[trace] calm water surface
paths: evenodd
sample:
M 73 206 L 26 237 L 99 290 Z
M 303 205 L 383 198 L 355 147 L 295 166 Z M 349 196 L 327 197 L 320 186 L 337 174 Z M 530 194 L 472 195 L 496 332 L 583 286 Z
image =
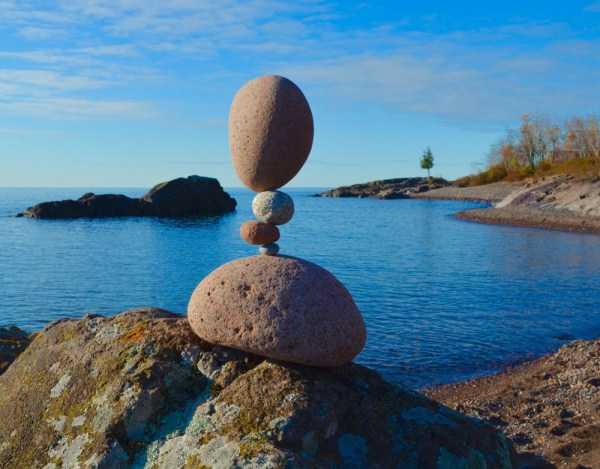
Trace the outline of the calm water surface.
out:
M 357 361 L 380 370 L 390 381 L 416 387 L 459 380 L 491 372 L 506 364 L 554 350 L 568 338 L 589 338 L 600 336 L 600 236 L 473 224 L 452 219 L 451 213 L 481 204 L 452 201 L 333 199 L 309 197 L 317 190 L 290 190 L 298 209 L 292 222 L 282 227 L 281 252 L 320 263 L 345 283 L 365 316 L 369 334 L 367 346 Z M 15 213 L 39 201 L 78 197 L 89 189 L 0 189 L 0 325 L 14 324 L 35 331 L 51 320 L 67 316 L 79 317 L 88 312 L 111 315 L 127 308 L 150 304 L 183 313 L 194 286 L 215 267 L 236 258 L 254 254 L 256 250 L 240 240 L 238 233 L 240 223 L 252 217 L 250 209 L 251 193 L 240 189 L 229 191 L 239 202 L 237 213 L 220 217 L 191 220 L 135 219 L 44 221 L 14 218 Z M 138 197 L 145 191 L 138 189 L 93 190 L 98 193 L 119 192 Z

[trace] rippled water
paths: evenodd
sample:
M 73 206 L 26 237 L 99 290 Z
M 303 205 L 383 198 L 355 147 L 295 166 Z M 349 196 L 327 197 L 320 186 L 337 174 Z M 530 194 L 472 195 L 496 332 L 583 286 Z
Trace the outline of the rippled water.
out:
M 380 370 L 389 380 L 416 387 L 458 380 L 496 370 L 499 366 L 556 349 L 568 337 L 587 338 L 600 336 L 600 236 L 473 224 L 452 219 L 453 212 L 482 204 L 452 201 L 330 199 L 309 197 L 317 190 L 291 190 L 297 209 L 294 219 L 282 228 L 281 251 L 319 263 L 345 283 L 365 316 L 369 334 L 367 346 L 357 361 Z M 39 201 L 78 197 L 89 189 L 0 189 L 0 325 L 15 324 L 33 331 L 49 321 L 66 316 L 78 317 L 87 312 L 113 314 L 131 306 L 152 305 L 183 313 L 194 286 L 214 268 L 234 258 L 254 254 L 255 249 L 242 242 L 238 235 L 239 224 L 250 217 L 251 193 L 243 190 L 230 191 L 238 200 L 238 212 L 221 217 L 192 220 L 132 219 L 53 221 L 39 221 L 12 217 L 15 213 Z M 138 189 L 110 189 L 133 196 L 144 192 Z

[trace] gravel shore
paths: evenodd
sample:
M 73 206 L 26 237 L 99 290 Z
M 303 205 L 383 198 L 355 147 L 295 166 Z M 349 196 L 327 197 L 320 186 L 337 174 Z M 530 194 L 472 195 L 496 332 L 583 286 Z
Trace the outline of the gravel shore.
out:
M 522 183 L 499 182 L 486 185 L 471 187 L 463 187 L 450 186 L 419 193 L 411 194 L 411 198 L 427 199 L 470 200 L 479 201 L 498 202 L 506 197 L 522 186 Z
M 533 227 L 565 231 L 596 233 L 600 233 L 600 218 L 578 215 L 574 213 L 561 210 L 543 209 L 537 209 L 526 207 L 507 207 L 503 208 L 474 209 L 460 212 L 455 216 L 459 219 L 482 223 L 511 225 L 512 226 Z
M 485 420 L 506 434 L 514 443 L 521 453 L 522 467 L 539 468 L 552 467 L 580 469 L 600 467 L 600 340 L 585 341 L 581 340 L 565 345 L 557 352 L 490 377 L 481 378 L 459 384 L 442 386 L 426 391 L 426 395 L 460 412 Z

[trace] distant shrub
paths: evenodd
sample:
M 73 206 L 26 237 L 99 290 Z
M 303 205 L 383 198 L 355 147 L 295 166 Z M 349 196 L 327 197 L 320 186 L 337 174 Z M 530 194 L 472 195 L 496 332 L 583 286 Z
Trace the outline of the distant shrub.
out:
M 497 164 L 477 174 L 464 177 L 453 182 L 460 187 L 464 187 L 484 185 L 503 180 L 507 177 L 508 173 L 503 165 Z

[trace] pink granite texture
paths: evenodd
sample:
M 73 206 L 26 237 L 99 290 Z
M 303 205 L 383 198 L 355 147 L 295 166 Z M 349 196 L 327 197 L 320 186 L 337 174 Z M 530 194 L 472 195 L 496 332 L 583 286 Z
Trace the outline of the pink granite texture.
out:
M 362 317 L 348 291 L 332 274 L 315 264 L 301 259 L 281 256 L 253 256 L 232 261 L 220 267 L 207 276 L 195 289 L 188 306 L 188 318 L 192 328 L 199 337 L 211 343 L 230 347 L 274 359 L 319 367 L 339 366 L 349 362 L 363 349 L 366 339 L 366 328 Z
M 231 106 L 229 117 L 229 141 L 234 167 L 238 176 L 244 184 L 255 192 L 259 192 L 276 189 L 286 184 L 298 173 L 308 157 L 312 146 L 314 132 L 312 112 L 306 99 L 301 90 L 291 80 L 278 76 L 263 76 L 248 82 L 237 93 Z

